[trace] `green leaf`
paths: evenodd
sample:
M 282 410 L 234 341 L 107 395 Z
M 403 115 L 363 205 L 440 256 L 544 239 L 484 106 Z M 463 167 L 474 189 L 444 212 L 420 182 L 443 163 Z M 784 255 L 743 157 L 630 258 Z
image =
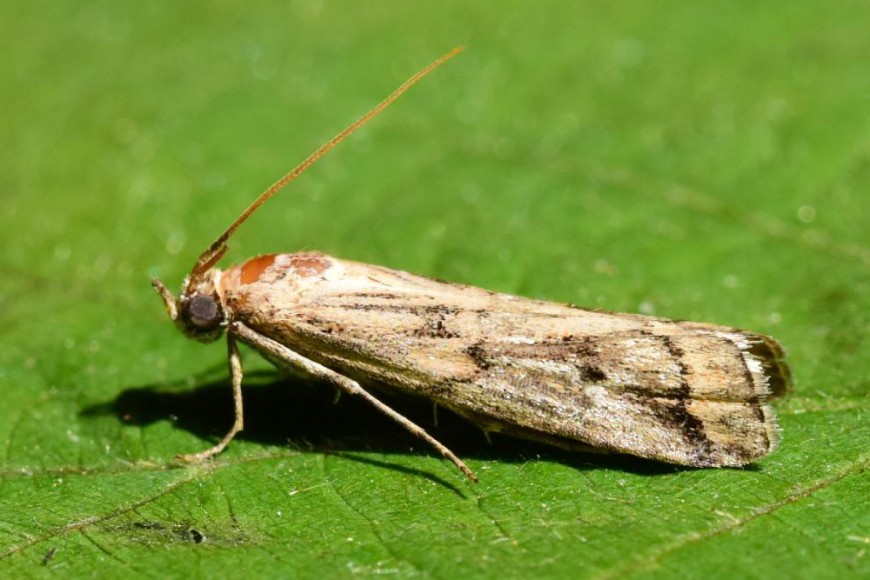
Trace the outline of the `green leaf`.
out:
M 604 3 L 295 3 L 36 2 L 0 5 L 0 187 L 2 191 L 0 277 L 0 576 L 323 577 L 386 574 L 404 577 L 857 577 L 870 575 L 868 341 L 870 326 L 870 126 L 869 7 L 856 2 L 764 4 L 748 2 Z M 475 427 L 444 413 L 435 427 L 426 402 L 388 399 L 454 449 L 481 477 L 472 486 L 449 463 L 363 405 L 344 399 L 334 406 L 330 386 L 278 375 L 252 351 L 246 351 L 246 430 L 219 458 L 201 466 L 174 467 L 174 454 L 205 449 L 221 436 L 232 420 L 224 347 L 188 342 L 168 321 L 148 282 L 153 275 L 176 287 L 200 253 L 258 192 L 427 63 L 459 43 L 469 48 L 324 159 L 241 228 L 231 246 L 230 262 L 267 252 L 315 248 L 340 256 L 537 298 L 744 327 L 775 336 L 788 348 L 797 388 L 777 406 L 783 433 L 782 449 L 747 469 L 690 470 L 625 458 L 575 454 L 498 438 L 490 446 Z

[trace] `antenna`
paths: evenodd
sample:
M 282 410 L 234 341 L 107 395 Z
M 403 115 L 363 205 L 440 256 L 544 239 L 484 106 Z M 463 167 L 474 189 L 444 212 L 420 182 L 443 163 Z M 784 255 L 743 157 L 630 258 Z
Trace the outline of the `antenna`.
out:
M 458 46 L 433 62 L 412 76 L 381 102 L 363 116 L 339 133 L 257 197 L 235 220 L 220 237 L 213 242 L 198 259 L 192 271 L 192 277 L 203 273 L 217 263 L 226 252 L 228 248 L 227 243 L 238 227 L 243 223 L 264 203 L 276 193 L 300 175 L 329 151 L 377 115 L 425 76 L 454 56 L 464 50 L 464 46 Z

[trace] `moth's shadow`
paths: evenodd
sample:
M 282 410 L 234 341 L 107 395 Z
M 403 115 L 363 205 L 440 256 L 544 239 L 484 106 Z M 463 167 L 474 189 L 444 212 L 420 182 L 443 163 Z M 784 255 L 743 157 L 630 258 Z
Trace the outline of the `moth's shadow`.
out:
M 244 413 L 245 429 L 236 439 L 340 455 L 349 459 L 403 471 L 407 468 L 353 455 L 354 452 L 413 453 L 438 454 L 425 443 L 361 400 L 344 395 L 335 403 L 335 390 L 327 383 L 305 378 L 253 371 L 244 375 Z M 489 441 L 477 426 L 443 408 L 437 409 L 437 425 L 432 403 L 422 398 L 401 396 L 373 389 L 375 396 L 422 427 L 462 458 L 522 463 L 534 458 L 555 461 L 582 469 L 608 466 L 630 472 L 654 475 L 673 472 L 681 468 L 624 456 L 567 452 L 546 445 L 495 435 Z M 202 448 L 206 448 L 225 434 L 233 420 L 232 388 L 228 379 L 206 380 L 196 378 L 192 381 L 130 388 L 120 393 L 113 401 L 86 409 L 81 413 L 86 416 L 113 414 L 126 424 L 145 426 L 158 421 L 171 420 L 177 428 L 183 429 L 204 440 Z M 430 474 L 421 474 L 450 487 L 455 487 Z

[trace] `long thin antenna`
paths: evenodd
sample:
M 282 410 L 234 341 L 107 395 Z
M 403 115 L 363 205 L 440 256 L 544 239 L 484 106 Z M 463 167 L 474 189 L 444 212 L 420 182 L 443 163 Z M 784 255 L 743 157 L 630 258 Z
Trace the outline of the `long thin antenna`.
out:
M 227 242 L 239 226 L 246 221 L 251 214 L 276 193 L 300 175 L 329 151 L 381 112 L 400 96 L 425 76 L 448 60 L 464 50 L 464 46 L 458 46 L 421 70 L 411 77 L 380 103 L 317 150 L 297 166 L 281 178 L 256 198 L 227 229 L 220 237 L 216 239 L 198 259 L 192 271 L 192 275 L 201 274 L 218 262 L 228 249 Z

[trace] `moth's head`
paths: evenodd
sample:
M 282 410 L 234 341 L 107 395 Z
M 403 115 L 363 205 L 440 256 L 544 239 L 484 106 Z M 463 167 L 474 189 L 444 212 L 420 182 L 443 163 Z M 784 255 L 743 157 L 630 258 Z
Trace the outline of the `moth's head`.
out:
M 176 298 L 158 279 L 152 280 L 152 285 L 163 300 L 167 312 L 178 328 L 187 336 L 206 343 L 219 339 L 227 323 L 226 311 L 218 291 L 221 270 L 210 269 L 202 274 L 192 274 L 185 279 L 180 296 Z

